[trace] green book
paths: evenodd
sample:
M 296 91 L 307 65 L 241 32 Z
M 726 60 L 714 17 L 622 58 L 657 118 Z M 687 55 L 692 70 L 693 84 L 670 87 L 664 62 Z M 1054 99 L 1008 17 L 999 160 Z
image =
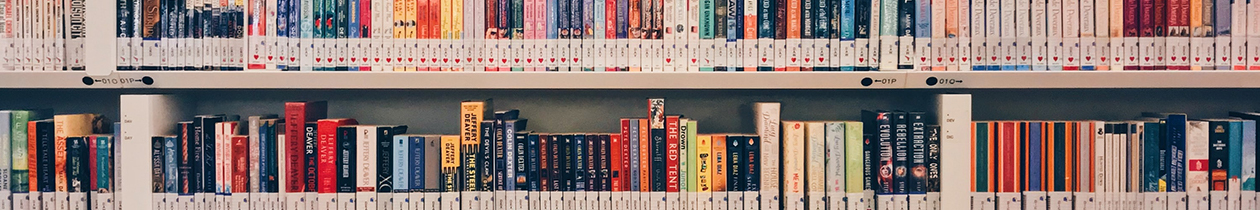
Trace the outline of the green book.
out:
M 850 193 L 862 193 L 864 189 L 863 180 L 863 165 L 865 164 L 863 160 L 864 147 L 863 140 L 863 129 L 864 127 L 862 122 L 846 122 L 845 126 L 845 163 L 846 171 L 845 184 L 845 192 Z
M 688 119 L 686 126 L 687 128 L 685 135 L 687 140 L 684 145 L 684 150 L 685 154 L 683 160 L 682 166 L 683 174 L 687 174 L 685 180 L 687 180 L 682 186 L 685 188 L 679 191 L 690 192 L 696 192 L 698 188 L 696 184 L 700 181 L 697 176 L 698 169 L 697 154 L 696 150 L 698 138 L 698 132 L 697 121 Z

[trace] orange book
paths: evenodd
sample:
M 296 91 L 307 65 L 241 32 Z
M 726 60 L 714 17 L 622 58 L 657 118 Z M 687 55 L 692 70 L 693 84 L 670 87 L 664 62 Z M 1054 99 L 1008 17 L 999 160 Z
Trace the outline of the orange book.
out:
M 55 177 L 54 181 L 55 191 L 62 192 L 69 192 L 65 168 L 66 169 L 67 156 L 66 150 L 67 146 L 67 138 L 73 136 L 86 136 L 92 134 L 92 121 L 96 115 L 92 114 L 72 114 L 68 115 L 54 115 L 54 165 Z
M 38 150 L 37 125 L 37 121 L 29 121 L 27 124 L 27 137 L 28 161 L 29 192 L 38 192 L 38 172 L 38 156 L 39 158 Z
M 728 160 L 726 148 L 726 139 L 727 135 L 713 135 L 711 138 L 711 152 L 713 168 L 711 171 L 710 181 L 712 184 L 712 192 L 719 192 L 726 191 L 727 187 L 726 185 L 727 181 L 727 166 Z
M 650 135 L 643 135 L 649 133 L 648 119 L 638 119 L 639 121 L 640 139 L 638 140 L 639 144 L 640 174 L 640 180 L 641 192 L 651 192 L 651 172 L 650 168 L 651 164 L 651 150 Z

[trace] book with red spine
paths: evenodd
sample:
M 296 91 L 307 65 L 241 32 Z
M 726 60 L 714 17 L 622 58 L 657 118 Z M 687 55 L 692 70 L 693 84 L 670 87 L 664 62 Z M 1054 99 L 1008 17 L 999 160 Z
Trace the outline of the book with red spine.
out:
M 679 150 L 679 122 L 680 116 L 674 115 L 666 116 L 666 178 L 666 192 L 679 192 Z
M 1151 14 L 1150 18 L 1151 20 L 1151 37 L 1155 38 L 1151 50 L 1153 55 L 1151 57 L 1152 63 L 1151 70 L 1167 70 L 1167 60 L 1165 60 L 1166 48 L 1165 50 L 1167 32 L 1169 20 L 1168 19 L 1168 0 L 1152 0 L 1152 7 L 1145 11 Z M 1143 13 L 1144 17 L 1147 13 Z
M 1020 192 L 1019 186 L 1020 181 L 1018 175 L 1021 170 L 1019 153 L 1017 152 L 1020 148 L 1016 137 L 1017 135 L 1015 122 L 1000 122 L 998 130 L 999 134 L 998 137 L 999 155 L 1000 153 L 999 164 L 1000 174 L 998 178 L 999 182 L 998 192 Z
M 286 192 L 304 192 L 306 188 L 306 171 L 304 151 L 305 147 L 305 133 L 304 129 L 307 122 L 315 121 L 318 119 L 325 118 L 327 114 L 327 103 L 323 101 L 305 102 L 306 101 L 285 102 L 285 128 L 286 162 L 288 170 L 286 173 L 287 187 Z
M 249 137 L 242 135 L 233 135 L 231 138 L 232 152 L 231 156 L 232 166 L 231 170 L 233 171 L 231 179 L 232 185 L 231 193 L 242 193 L 249 192 L 248 190 L 250 173 L 249 168 Z
M 628 177 L 628 173 L 623 170 L 627 170 L 626 165 L 622 164 L 626 159 L 628 154 L 622 150 L 624 147 L 623 143 L 629 139 L 622 139 L 629 137 L 629 119 L 621 119 L 620 122 L 621 128 L 620 133 L 615 133 L 610 136 L 609 153 L 610 151 L 610 179 L 611 191 L 624 191 L 624 184 L 626 180 L 624 177 Z M 627 175 L 622 175 L 623 173 L 627 173 Z
M 1155 20 L 1153 14 L 1155 12 L 1154 7 L 1156 0 L 1139 0 L 1137 11 L 1137 20 L 1136 22 L 1139 33 L 1139 43 L 1141 47 L 1139 53 L 1141 61 L 1139 66 L 1140 70 L 1154 70 L 1154 65 L 1153 58 L 1155 55 L 1153 49 L 1146 46 L 1153 46 Z
M 317 142 L 318 163 L 317 167 L 318 172 L 317 179 L 317 193 L 337 193 L 337 172 L 336 167 L 338 135 L 337 134 L 337 128 L 341 126 L 354 125 L 358 124 L 357 120 L 346 118 L 341 118 L 337 119 L 321 119 L 317 121 Z
M 1141 33 L 1141 17 L 1139 14 L 1141 5 L 1139 0 L 1124 0 L 1123 5 L 1123 20 L 1124 26 L 1123 37 L 1127 37 L 1124 44 L 1127 48 L 1138 49 L 1134 46 L 1138 43 L 1134 39 L 1128 37 L 1142 37 L 1146 33 Z M 1128 50 L 1127 55 L 1129 61 L 1125 63 L 1124 70 L 1141 70 L 1138 60 L 1140 56 L 1138 51 Z M 1148 2 L 1151 0 L 1144 0 L 1144 2 Z

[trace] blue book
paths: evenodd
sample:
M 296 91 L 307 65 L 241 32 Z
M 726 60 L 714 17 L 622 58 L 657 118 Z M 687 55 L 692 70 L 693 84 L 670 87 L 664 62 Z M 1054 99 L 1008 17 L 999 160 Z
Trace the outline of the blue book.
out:
M 572 172 L 571 176 L 573 177 L 573 187 L 572 191 L 585 191 L 586 189 L 587 176 L 586 171 L 587 166 L 586 161 L 587 156 L 586 139 L 586 134 L 577 134 L 572 136 L 572 140 L 571 145 L 573 153 L 569 161 L 571 161 L 573 167 L 568 171 Z
M 346 11 L 348 18 L 348 24 L 345 29 L 348 29 L 348 36 L 350 40 L 357 40 L 361 37 L 363 37 L 362 27 L 359 21 L 360 14 L 359 13 L 360 2 L 365 0 L 348 0 L 348 7 Z M 359 43 L 353 42 L 343 46 L 350 48 L 348 49 L 339 50 L 338 52 L 343 52 L 349 55 L 338 55 L 345 57 L 350 57 L 351 61 L 356 60 L 355 50 L 364 50 L 358 46 Z M 348 71 L 359 71 L 359 66 L 353 64 L 346 65 Z M 338 41 L 343 43 L 346 41 Z M 342 64 L 337 64 L 341 67 Z
M 1042 133 L 1045 122 L 1028 122 L 1028 129 L 1029 137 L 1028 142 L 1028 165 L 1028 191 L 1044 191 L 1041 185 L 1042 183 L 1042 177 L 1043 150 L 1044 142 L 1043 144 Z
M 839 38 L 842 46 L 835 46 L 837 47 L 852 48 L 856 49 L 855 36 L 855 32 L 856 27 L 855 22 L 855 0 L 840 0 L 840 4 L 836 5 L 840 9 L 838 30 L 839 34 Z M 855 68 L 854 63 L 855 61 L 842 60 L 840 67 L 840 71 L 854 71 Z
M 629 148 L 630 154 L 626 155 L 630 162 L 630 168 L 628 171 L 630 172 L 629 189 L 631 191 L 641 191 L 640 181 L 641 177 L 639 167 L 640 169 L 639 152 L 639 144 L 640 136 L 638 119 L 629 119 L 630 124 L 629 129 L 630 136 L 629 140 L 630 150 Z
M 1186 123 L 1186 114 L 1173 114 L 1166 117 L 1164 127 L 1163 134 L 1168 145 L 1168 151 L 1167 160 L 1168 168 L 1165 169 L 1168 171 L 1167 180 L 1171 180 L 1168 186 L 1168 192 L 1185 192 L 1185 169 Z
M 274 163 L 270 157 L 276 153 L 270 153 L 276 145 L 268 136 L 271 132 L 267 129 L 268 127 L 266 121 L 259 120 L 258 125 L 258 145 L 253 145 L 259 147 L 258 162 L 259 171 L 253 172 L 259 174 L 259 183 L 253 183 L 258 186 L 259 192 L 270 192 L 269 189 L 272 180 L 269 179 L 271 176 L 268 169 Z
M 167 193 L 177 193 L 179 184 L 177 184 L 178 178 L 177 157 L 181 157 L 177 148 L 178 142 L 178 138 L 171 136 L 165 136 L 163 143 L 164 157 L 163 160 L 165 191 Z M 81 137 L 72 137 L 66 140 L 68 142 L 76 142 L 81 140 Z
M 415 138 L 417 136 L 401 135 L 395 135 L 392 142 L 394 151 L 392 155 L 393 157 L 393 171 L 394 187 L 393 192 L 410 192 L 409 188 L 411 180 L 409 176 L 411 174 L 408 169 L 411 164 L 409 163 L 410 159 L 410 152 L 411 138 Z
M 420 192 L 426 188 L 425 171 L 426 158 L 425 147 L 426 138 L 430 138 L 431 137 L 419 136 L 410 136 L 408 140 L 409 157 L 410 157 L 409 165 L 404 165 L 409 168 L 407 177 L 410 178 L 408 188 L 413 192 Z M 439 161 L 437 160 L 428 160 L 431 161 Z
M 1163 173 L 1164 163 L 1163 155 L 1167 147 L 1161 139 L 1165 138 L 1159 135 L 1161 131 L 1159 122 L 1143 122 L 1144 128 L 1141 141 L 1143 146 L 1142 151 L 1143 155 L 1142 186 L 1142 192 L 1160 192 L 1160 183 L 1167 180 L 1160 180 L 1166 178 Z
M 97 179 L 96 186 L 92 186 L 96 192 L 113 192 L 111 184 L 113 180 L 113 145 L 113 140 L 112 136 L 104 135 L 96 135 L 94 142 L 96 145 L 96 154 L 97 164 L 92 167 L 97 167 L 96 181 Z
M 1242 173 L 1242 140 L 1242 120 L 1229 120 L 1228 139 L 1228 165 L 1227 172 L 1230 183 L 1235 183 L 1240 180 Z M 1229 186 L 1229 190 L 1235 190 L 1235 188 L 1239 188 L 1239 186 Z
M 1242 145 L 1241 165 L 1242 169 L 1241 174 L 1241 190 L 1246 192 L 1255 191 L 1256 157 L 1256 133 L 1255 126 L 1256 124 L 1254 120 L 1244 120 L 1240 123 L 1242 127 L 1241 131 Z
M 528 134 L 526 137 L 526 141 L 527 165 L 526 163 L 527 171 L 526 175 L 527 189 L 529 191 L 538 191 L 541 189 L 539 175 L 539 156 L 538 152 L 539 148 L 539 136 L 536 134 Z

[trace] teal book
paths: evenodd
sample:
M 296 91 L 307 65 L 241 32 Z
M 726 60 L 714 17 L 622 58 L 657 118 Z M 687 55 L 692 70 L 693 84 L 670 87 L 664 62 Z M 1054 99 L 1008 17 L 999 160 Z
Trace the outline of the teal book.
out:
M 1143 129 L 1141 134 L 1143 160 L 1142 173 L 1142 192 L 1159 192 L 1161 183 L 1165 182 L 1163 171 L 1163 160 L 1164 149 L 1160 132 L 1160 122 L 1142 122 Z
M 1242 120 L 1229 120 L 1228 139 L 1228 144 L 1230 145 L 1228 151 L 1228 165 L 1227 170 L 1228 178 L 1230 183 L 1239 183 L 1242 173 L 1242 126 Z M 1230 186 L 1228 189 L 1233 190 L 1239 186 Z
M 1255 130 L 1256 123 L 1252 120 L 1243 120 L 1241 123 L 1242 152 L 1241 159 L 1241 166 L 1242 168 L 1240 181 L 1241 185 L 1240 187 L 1242 191 L 1255 191 L 1256 157 L 1256 134 Z

